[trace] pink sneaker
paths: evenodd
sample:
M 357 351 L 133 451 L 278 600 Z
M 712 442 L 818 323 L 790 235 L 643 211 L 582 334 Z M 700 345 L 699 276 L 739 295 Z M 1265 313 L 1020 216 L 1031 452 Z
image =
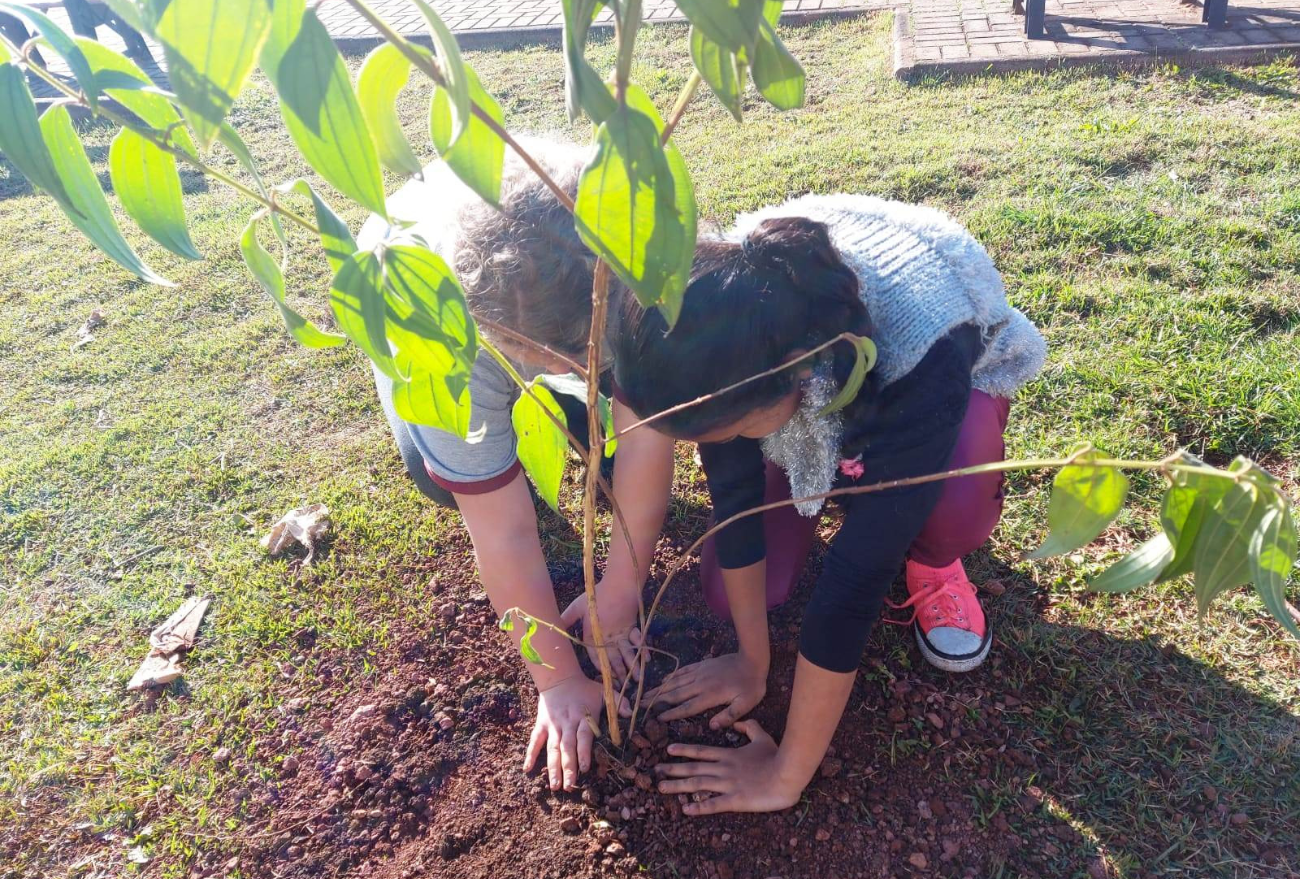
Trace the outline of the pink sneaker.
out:
M 936 667 L 949 672 L 971 671 L 983 663 L 991 648 L 991 635 L 973 586 L 959 559 L 942 568 L 932 568 L 911 560 L 907 561 L 906 576 L 909 599 L 900 605 L 889 605 L 898 609 L 914 607 L 912 619 L 903 622 L 912 623 L 919 648 L 927 661 Z

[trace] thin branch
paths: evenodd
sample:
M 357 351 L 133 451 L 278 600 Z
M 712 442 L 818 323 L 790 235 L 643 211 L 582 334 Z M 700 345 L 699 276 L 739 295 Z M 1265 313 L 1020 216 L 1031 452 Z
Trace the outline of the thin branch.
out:
M 533 351 L 556 359 L 562 362 L 586 382 L 587 376 L 587 368 L 570 357 L 542 343 L 537 342 L 522 334 L 498 322 L 482 317 L 475 317 L 475 322 L 481 327 L 485 327 L 498 334 Z
M 680 93 L 661 135 L 661 144 L 666 145 L 682 117 L 686 108 L 702 80 L 700 73 L 693 69 L 690 77 Z
M 760 505 L 733 515 L 709 528 L 687 548 L 669 570 L 657 591 L 646 617 L 646 627 L 653 618 L 668 587 L 705 541 L 733 523 L 759 513 L 812 500 L 821 500 L 848 495 L 863 494 L 919 485 L 955 478 L 995 472 L 1010 472 L 1071 466 L 1156 471 L 1168 474 L 1175 472 L 1196 472 L 1236 480 L 1240 478 L 1240 474 L 1205 466 L 1183 463 L 1181 451 L 1158 461 L 1137 461 L 1122 459 L 1078 460 L 1086 448 L 1064 458 L 988 463 L 938 473 L 899 479 L 863 486 L 851 486 L 804 497 L 787 499 Z M 629 730 L 635 729 L 636 715 L 635 709 L 629 721 Z
M 856 334 L 845 332 L 777 366 L 734 383 L 689 401 L 681 403 L 642 419 L 622 430 L 615 433 L 612 438 L 616 439 L 639 427 L 647 425 L 667 416 L 701 404 L 752 382 L 775 374 L 804 362 L 807 358 L 828 348 L 840 341 L 852 341 L 859 337 Z
M 385 40 L 393 45 L 439 87 L 445 87 L 445 78 L 431 54 L 399 34 L 363 0 L 344 0 L 373 26 Z M 471 99 L 472 113 L 508 145 L 532 171 L 536 174 L 570 213 L 575 211 L 574 200 L 562 189 L 530 154 L 482 107 Z

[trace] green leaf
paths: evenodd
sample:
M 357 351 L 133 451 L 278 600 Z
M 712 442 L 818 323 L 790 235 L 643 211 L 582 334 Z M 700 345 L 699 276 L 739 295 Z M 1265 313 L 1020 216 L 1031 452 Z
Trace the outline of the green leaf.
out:
M 430 133 L 436 149 L 443 160 L 460 179 L 487 202 L 495 206 L 499 204 L 506 143 L 478 116 L 471 117 L 459 136 L 454 138 L 455 127 L 453 103 L 446 88 L 437 87 L 432 97 L 430 109 Z M 504 114 L 495 99 L 483 89 L 476 72 L 466 64 L 464 70 L 472 100 L 500 125 L 504 125 Z
M 565 25 L 563 37 L 563 50 L 565 58 L 566 106 L 570 121 L 576 121 L 583 111 L 597 125 L 604 121 L 617 108 L 617 103 L 599 75 L 585 58 L 585 48 L 592 21 L 603 3 L 598 0 L 562 0 Z
M 564 374 L 543 374 L 538 376 L 536 381 L 545 385 L 553 391 L 573 397 L 585 406 L 587 402 L 587 386 L 585 381 L 573 372 Z M 613 419 L 613 409 L 610 399 L 603 394 L 597 393 L 597 403 L 606 438 L 612 437 L 615 431 Z M 618 439 L 609 439 L 605 442 L 604 457 L 610 457 L 616 452 Z
M 689 175 L 679 153 L 673 145 L 660 146 L 661 122 L 633 104 L 635 92 L 630 89 L 628 105 L 617 109 L 597 130 L 595 154 L 581 173 L 574 220 L 583 242 L 606 261 L 645 307 L 658 306 L 670 327 L 676 323 L 693 260 L 696 232 L 696 208 Z
M 747 51 L 754 46 L 757 30 L 763 14 L 763 0 L 676 0 L 678 7 L 694 26 L 720 47 L 732 52 Z
M 545 663 L 531 643 L 533 636 L 537 633 L 539 626 L 534 618 L 512 607 L 506 611 L 499 623 L 500 631 L 513 632 L 515 629 L 515 615 L 521 617 L 525 625 L 525 632 L 521 638 L 520 653 L 528 662 L 541 665 L 547 668 L 553 668 L 549 664 Z
M 273 28 L 261 53 L 260 64 L 275 88 L 280 100 L 281 115 L 299 151 L 310 166 L 340 192 L 380 216 L 387 216 L 382 179 L 376 149 L 351 83 L 346 66 L 314 9 L 303 12 L 303 0 L 277 0 Z
M 439 255 L 421 245 L 391 245 L 383 251 L 385 291 L 388 319 L 387 336 L 394 350 L 394 362 L 401 380 L 394 385 L 394 407 L 403 420 L 437 427 L 464 438 L 468 436 L 471 411 L 469 380 L 478 351 L 478 332 L 465 302 L 464 293 L 450 268 Z
M 1231 483 L 1228 479 L 1197 472 L 1177 471 L 1162 503 L 1161 518 L 1162 526 L 1174 549 L 1174 557 L 1158 578 L 1158 582 L 1164 582 L 1192 572 L 1196 545 L 1207 511 L 1220 499 Z M 1189 455 L 1186 462 L 1201 465 L 1200 461 Z
M 743 121 L 743 97 L 746 80 L 747 65 L 737 54 L 724 48 L 710 38 L 698 27 L 692 26 L 689 39 L 691 56 L 695 67 L 704 81 L 737 122 Z
M 22 4 L 0 0 L 0 11 L 27 18 L 56 53 L 66 62 L 74 77 L 92 106 L 96 106 L 100 91 L 90 66 L 77 42 L 62 30 L 55 22 L 38 10 Z
M 853 344 L 855 351 L 855 363 L 844 385 L 832 400 L 818 414 L 824 416 L 844 408 L 856 398 L 867 375 L 876 365 L 878 355 L 876 346 L 870 338 L 858 336 L 854 338 Z
M 357 85 L 358 101 L 375 141 L 380 162 L 387 168 L 397 174 L 409 176 L 419 174 L 422 168 L 403 132 L 396 112 L 395 99 L 409 81 L 411 62 L 396 46 L 384 42 L 367 56 L 358 74 Z
M 337 272 L 345 261 L 357 250 L 357 245 L 348 227 L 327 203 L 305 179 L 300 178 L 276 187 L 276 191 L 287 194 L 295 193 L 309 197 L 313 204 L 315 221 L 320 232 L 322 245 L 329 265 L 332 271 Z
M 1231 484 L 1223 494 L 1207 511 L 1196 544 L 1193 566 L 1195 589 L 1199 613 L 1203 615 L 1215 597 L 1224 591 L 1249 582 L 1253 574 L 1249 549 L 1252 536 L 1260 524 L 1268 505 L 1264 491 L 1252 479 L 1243 479 Z
M 217 140 L 231 153 L 252 179 L 257 190 L 263 197 L 270 198 L 271 192 L 259 170 L 247 146 L 232 126 L 227 122 L 223 122 L 219 129 Z M 270 217 L 272 228 L 282 246 L 287 247 L 287 240 L 278 214 L 273 213 Z M 337 266 L 332 267 L 337 271 Z
M 384 298 L 382 266 L 376 254 L 369 252 L 357 252 L 343 259 L 331 283 L 331 305 L 341 331 L 362 349 L 375 365 L 398 384 L 405 384 L 408 376 L 400 371 L 394 361 L 386 333 L 386 306 Z
M 774 106 L 783 111 L 803 107 L 805 100 L 805 72 L 800 64 L 785 47 L 775 30 L 776 18 L 780 15 L 781 0 L 768 0 L 763 19 L 759 22 L 759 36 L 755 45 L 751 72 L 755 86 L 763 97 Z
M 1263 602 L 1275 619 L 1296 638 L 1300 641 L 1300 628 L 1292 617 L 1286 600 L 1285 587 L 1294 565 L 1297 552 L 1297 537 L 1289 505 L 1274 494 L 1251 538 L 1249 552 L 1252 568 L 1252 579 Z
M 240 238 L 240 249 L 249 270 L 278 308 L 289 332 L 296 340 L 305 346 L 313 348 L 334 347 L 347 341 L 345 336 L 320 330 L 315 324 L 303 317 L 286 304 L 283 260 L 278 265 L 257 238 L 257 230 L 260 220 L 267 216 L 267 211 L 260 211 L 251 218 Z
M 271 29 L 272 18 L 268 0 L 171 0 L 165 3 L 154 2 L 151 31 L 163 45 L 170 81 L 201 148 L 206 150 L 217 136 L 220 125 L 243 86 Z
M 1128 490 L 1128 478 L 1115 467 L 1086 466 L 1084 462 L 1099 460 L 1104 455 L 1091 449 L 1075 456 L 1073 460 L 1080 463 L 1067 465 L 1060 470 L 1054 479 L 1048 512 L 1049 535 L 1045 543 L 1027 557 L 1033 559 L 1040 559 L 1072 551 L 1087 544 L 1097 537 L 1117 515 L 1122 506 Z
M 519 649 L 521 654 L 528 662 L 548 668 L 554 668 L 544 661 L 531 642 L 538 629 L 538 622 L 530 616 L 527 620 L 527 628 L 521 639 Z
M 544 500 L 558 513 L 558 495 L 567 457 L 568 442 L 560 428 L 545 412 L 549 411 L 563 424 L 565 416 L 550 390 L 536 380 L 528 385 L 534 394 L 522 393 L 512 408 L 512 422 L 516 433 L 518 458 Z
M 260 194 L 269 198 L 270 190 L 258 169 L 252 155 L 247 146 L 235 129 L 227 123 L 223 123 L 218 133 L 218 141 L 227 148 L 253 180 Z
M 424 0 L 412 0 L 429 24 L 431 40 L 437 56 L 438 64 L 444 81 L 439 91 L 445 90 L 450 104 L 450 122 L 448 144 L 457 141 L 465 131 L 472 116 L 470 78 L 461 55 L 457 41 L 440 17 Z
M 13 63 L 2 63 L 0 67 L 0 118 L 5 121 L 0 127 L 0 150 L 28 181 L 55 198 L 67 211 L 72 201 L 59 175 L 43 137 L 34 102 L 22 71 Z
M 172 144 L 197 158 L 198 152 L 188 132 L 181 123 L 181 116 L 171 101 L 152 81 L 134 61 L 103 45 L 87 38 L 77 37 L 76 42 L 92 71 L 99 89 L 139 118 L 148 127 L 168 134 Z
M 1113 593 L 1125 593 L 1154 581 L 1173 558 L 1174 551 L 1166 534 L 1160 533 L 1093 579 L 1088 586 L 1093 591 Z
M 100 185 L 74 129 L 66 106 L 59 105 L 48 110 L 40 120 L 40 129 L 59 178 L 67 189 L 68 201 L 59 203 L 73 224 L 110 258 L 142 279 L 162 286 L 172 286 L 171 282 L 160 276 L 144 263 L 121 235 Z
M 181 184 L 175 158 L 151 142 L 130 130 L 123 129 L 113 138 L 109 153 L 110 178 L 124 209 L 149 236 L 171 252 L 188 259 L 199 260 L 202 256 L 196 249 L 187 230 Z

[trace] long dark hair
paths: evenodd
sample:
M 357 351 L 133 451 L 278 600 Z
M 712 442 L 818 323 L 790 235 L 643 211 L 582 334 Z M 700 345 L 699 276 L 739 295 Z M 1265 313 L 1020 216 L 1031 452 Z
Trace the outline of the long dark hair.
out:
M 811 349 L 846 331 L 870 336 L 870 321 L 859 295 L 858 279 L 835 252 L 826 225 L 803 217 L 766 219 L 740 243 L 713 240 L 700 242 L 678 324 L 671 332 L 657 309 L 642 309 L 628 296 L 618 331 L 614 335 L 615 375 L 624 401 L 643 418 L 781 365 L 796 349 Z M 672 435 L 689 439 L 738 420 L 750 411 L 770 405 L 792 391 L 798 379 L 793 367 L 749 383 L 716 398 L 661 419 L 655 426 Z M 851 370 L 855 354 L 846 342 L 829 349 L 820 356 L 833 358 L 836 377 L 842 382 Z M 860 398 L 871 390 L 865 386 Z

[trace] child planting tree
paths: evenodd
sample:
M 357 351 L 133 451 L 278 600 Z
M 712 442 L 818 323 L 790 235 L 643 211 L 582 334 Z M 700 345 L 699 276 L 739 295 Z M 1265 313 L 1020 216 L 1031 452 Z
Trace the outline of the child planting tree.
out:
M 437 503 L 458 509 L 470 534 L 482 583 L 498 615 L 515 607 L 539 621 L 568 628 L 586 617 L 585 595 L 560 613 L 539 538 L 534 502 L 517 453 L 518 439 L 511 412 L 522 391 L 510 372 L 526 378 L 571 372 L 570 363 L 583 357 L 591 315 L 590 291 L 595 258 L 580 242 L 563 206 L 535 174 L 516 159 L 505 163 L 499 209 L 489 206 L 438 161 L 387 200 L 393 223 L 372 216 L 358 235 L 358 246 L 367 249 L 406 238 L 420 238 L 457 269 L 471 314 L 509 362 L 480 355 L 468 380 L 472 404 L 468 438 L 402 418 L 392 379 L 376 367 L 374 371 L 378 393 L 409 475 L 424 494 Z M 647 429 L 634 431 L 620 444 L 614 465 L 615 491 L 628 531 L 612 537 L 598 605 L 614 674 L 620 678 L 636 668 L 638 597 L 665 513 L 672 468 L 672 440 Z M 600 718 L 603 702 L 601 685 L 583 675 L 572 646 L 552 629 L 542 629 L 530 642 L 543 662 L 527 666 L 538 689 L 538 714 L 525 756 L 524 769 L 528 772 L 545 749 L 549 787 L 571 789 L 590 764 L 595 731 L 587 719 Z M 575 191 L 584 153 L 578 147 L 525 138 L 529 153 L 569 192 Z M 560 394 L 557 403 L 569 414 L 577 435 L 586 437 L 586 407 Z M 614 404 L 615 424 L 631 422 L 625 406 Z M 517 644 L 525 630 L 513 633 Z
M 1044 340 L 1024 316 L 1007 304 L 1000 277 L 983 249 L 960 227 L 937 211 L 861 196 L 811 196 L 741 218 L 732 236 L 700 242 L 680 321 L 670 334 L 658 312 L 632 307 L 616 344 L 619 399 L 648 416 L 772 370 L 772 374 L 656 420 L 654 428 L 697 443 L 718 522 L 765 503 L 765 458 L 785 469 L 795 498 L 1002 460 L 1009 399 L 1044 363 Z M 739 652 L 705 660 L 675 672 L 651 695 L 675 707 L 661 715 L 668 720 L 724 706 L 710 721 L 714 729 L 735 723 L 752 741 L 736 751 L 677 743 L 669 752 L 693 761 L 660 766 L 664 793 L 709 791 L 720 795 L 685 807 L 690 814 L 781 809 L 795 803 L 824 755 L 847 701 L 864 646 L 894 577 L 906 561 L 907 601 L 918 645 L 929 662 L 948 671 L 972 670 L 987 657 L 992 635 L 960 559 L 985 542 L 1002 512 L 1001 475 L 991 473 L 843 497 L 845 516 L 806 608 L 790 712 L 781 746 L 743 716 L 765 695 L 769 656 L 766 609 L 786 599 L 801 570 L 822 501 L 804 501 L 781 528 L 764 527 L 759 515 L 743 518 L 716 533 L 716 571 L 705 570 L 704 584 L 710 604 L 733 619 Z M 841 409 L 836 404 L 856 361 L 853 344 L 829 342 L 846 332 L 867 340 L 879 357 L 856 396 Z

